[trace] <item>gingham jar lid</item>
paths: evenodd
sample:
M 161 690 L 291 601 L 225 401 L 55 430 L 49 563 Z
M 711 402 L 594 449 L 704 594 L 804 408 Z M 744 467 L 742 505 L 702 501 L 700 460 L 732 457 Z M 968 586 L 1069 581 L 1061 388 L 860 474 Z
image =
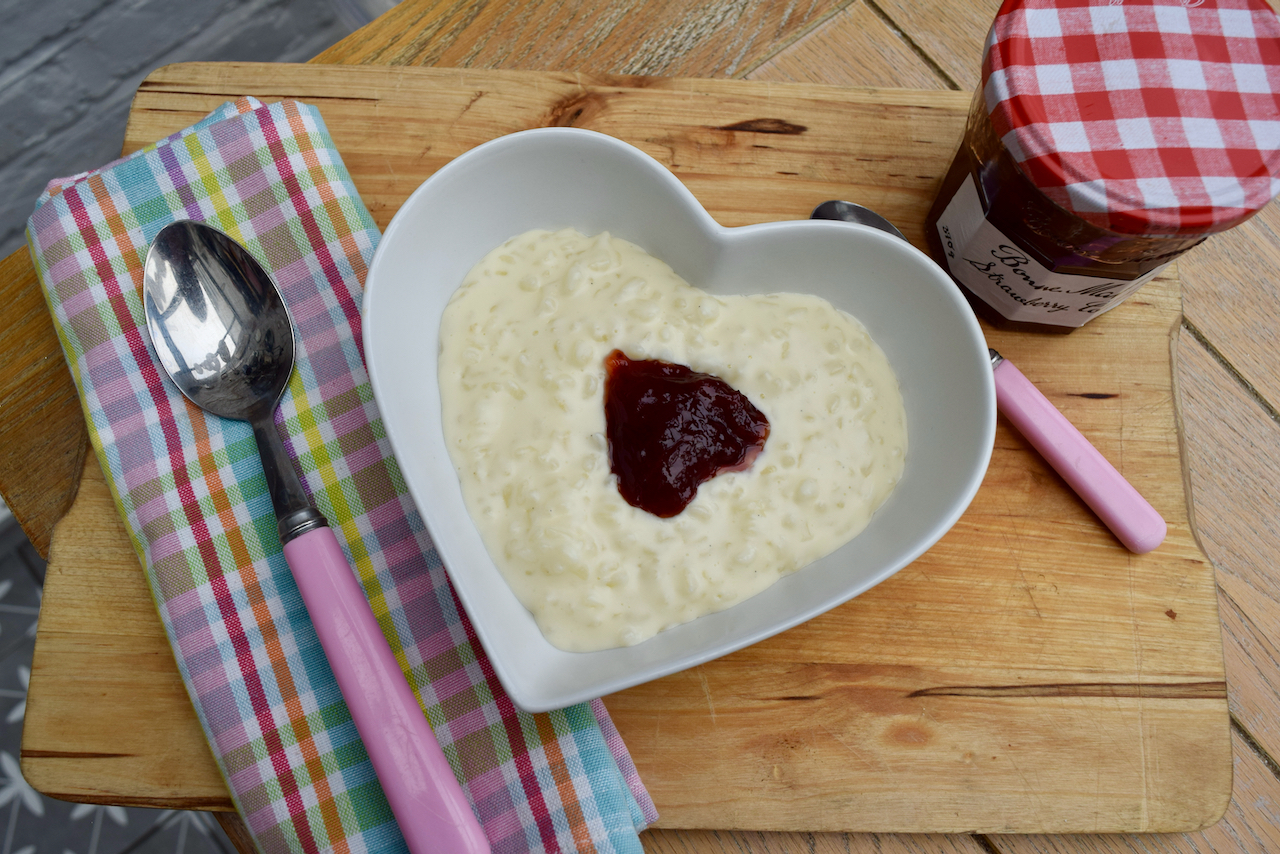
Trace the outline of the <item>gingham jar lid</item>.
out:
M 1264 0 L 1005 0 L 988 37 L 983 66 L 983 93 L 995 131 L 1028 178 L 1055 203 L 1096 225 L 1126 234 L 1179 235 L 1223 231 L 1255 213 L 1280 191 L 1280 20 Z

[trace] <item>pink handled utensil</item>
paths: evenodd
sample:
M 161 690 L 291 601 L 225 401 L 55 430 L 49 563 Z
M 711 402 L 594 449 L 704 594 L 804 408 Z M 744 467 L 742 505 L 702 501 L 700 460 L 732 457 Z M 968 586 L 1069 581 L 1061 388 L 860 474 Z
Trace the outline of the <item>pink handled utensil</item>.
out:
M 998 409 L 1021 432 L 1129 550 L 1141 554 L 1156 548 L 1163 540 L 1167 531 L 1165 521 L 1137 491 L 1018 369 L 994 350 L 989 350 L 995 381 Z M 863 206 L 840 200 L 829 200 L 816 207 L 809 218 L 851 222 L 880 229 L 905 241 L 905 235 L 883 216 Z
M 1159 514 L 1080 432 L 1014 365 L 994 350 L 989 350 L 993 367 L 998 409 L 1052 466 L 1130 551 L 1140 554 L 1153 550 L 1164 540 L 1167 530 L 1166 523 Z
M 287 561 L 357 729 L 412 854 L 482 854 L 491 848 L 413 693 L 327 520 L 309 501 L 274 424 L 274 412 L 295 363 L 292 321 L 272 278 L 244 248 L 222 232 L 196 222 L 184 221 L 165 226 L 153 241 L 144 266 L 144 306 L 150 335 L 160 362 L 182 393 L 196 405 L 215 415 L 249 422 L 253 428 Z

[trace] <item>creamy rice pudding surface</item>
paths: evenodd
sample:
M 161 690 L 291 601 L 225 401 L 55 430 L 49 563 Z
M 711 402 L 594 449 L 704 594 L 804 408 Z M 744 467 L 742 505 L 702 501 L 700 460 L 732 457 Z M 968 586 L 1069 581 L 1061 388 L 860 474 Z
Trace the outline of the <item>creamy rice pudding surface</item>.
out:
M 632 645 L 670 627 L 731 606 L 844 544 L 862 530 L 901 477 L 906 453 L 905 415 L 897 381 L 884 356 L 856 319 L 814 296 L 786 293 L 763 296 L 715 296 L 691 287 L 654 256 L 606 233 L 591 237 L 569 230 L 528 232 L 508 240 L 476 265 L 448 304 L 442 320 L 439 377 L 445 440 L 460 479 L 464 500 L 495 564 L 552 645 L 573 652 Z M 610 468 L 603 399 L 606 355 L 617 348 L 633 359 L 659 359 L 719 377 L 743 394 L 767 417 L 771 429 L 763 450 L 746 471 L 724 473 L 704 483 L 684 512 L 664 520 L 624 501 Z

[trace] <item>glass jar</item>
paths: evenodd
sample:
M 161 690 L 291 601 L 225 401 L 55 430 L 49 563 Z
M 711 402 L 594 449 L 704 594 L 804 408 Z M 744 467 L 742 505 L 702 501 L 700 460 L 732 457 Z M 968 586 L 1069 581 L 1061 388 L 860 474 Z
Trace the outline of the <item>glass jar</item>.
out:
M 1230 0 L 1189 9 L 1177 0 L 1128 0 L 1121 6 L 1105 0 L 1007 0 L 998 14 L 984 53 L 983 80 L 971 103 L 963 139 L 928 216 L 925 232 L 932 255 L 960 286 L 978 315 L 1001 328 L 1069 332 L 1121 303 L 1184 251 L 1255 214 L 1274 194 L 1280 169 L 1280 134 L 1266 130 L 1280 116 L 1280 20 L 1259 0 Z M 1223 75 L 1221 64 L 1193 54 L 1208 20 L 1222 8 L 1250 22 L 1247 51 L 1240 36 L 1219 39 L 1267 73 Z M 1214 88 L 1185 94 L 1168 84 L 1206 78 Z M 1213 100 L 1233 97 L 1247 117 L 1218 109 Z M 1228 156 L 1209 144 L 1221 139 Z M 1251 121 L 1261 130 L 1243 134 Z M 1167 55 L 1148 49 L 1157 42 Z

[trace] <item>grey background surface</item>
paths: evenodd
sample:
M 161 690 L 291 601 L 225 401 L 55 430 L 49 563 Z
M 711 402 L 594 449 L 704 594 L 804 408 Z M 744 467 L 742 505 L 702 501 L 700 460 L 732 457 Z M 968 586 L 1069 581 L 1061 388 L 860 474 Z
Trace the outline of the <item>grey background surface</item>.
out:
M 155 68 L 179 61 L 305 61 L 348 34 L 359 21 L 357 4 L 315 0 L 0 0 L 0 131 L 0 258 L 23 245 L 26 219 L 48 180 L 97 167 L 119 156 L 130 102 L 141 80 Z

